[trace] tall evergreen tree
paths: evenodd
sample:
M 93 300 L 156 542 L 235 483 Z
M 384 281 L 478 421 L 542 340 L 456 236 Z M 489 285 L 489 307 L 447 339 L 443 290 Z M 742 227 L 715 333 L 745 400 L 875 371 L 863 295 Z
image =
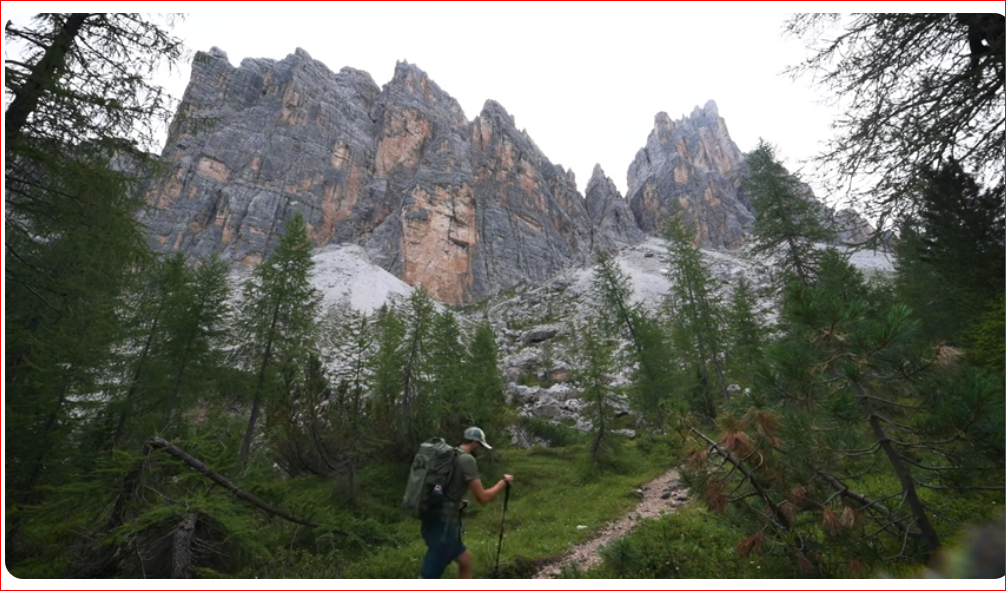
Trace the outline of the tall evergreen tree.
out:
M 390 449 L 400 449 L 396 444 L 401 438 L 400 433 L 402 429 L 400 409 L 402 402 L 402 382 L 401 378 L 403 347 L 406 330 L 400 314 L 396 308 L 385 304 L 378 310 L 375 320 L 375 337 L 376 353 L 371 357 L 369 370 L 370 382 L 369 386 L 373 396 L 373 410 L 375 433 L 376 438 Z
M 462 432 L 466 423 L 471 420 L 471 413 L 465 393 L 465 385 L 466 377 L 464 369 L 466 353 L 461 342 L 461 332 L 455 316 L 451 311 L 446 309 L 436 314 L 430 337 L 428 366 L 429 370 L 429 388 L 437 424 L 437 431 L 448 436 Z
M 952 161 L 936 170 L 928 168 L 921 173 L 916 212 L 902 221 L 896 245 L 895 263 L 897 292 L 901 299 L 917 313 L 928 337 L 955 343 L 964 328 L 978 315 L 982 313 L 990 302 L 1003 293 L 1004 269 L 1004 203 L 1002 190 L 982 190 L 972 176 L 965 173 L 958 163 Z
M 574 379 L 581 390 L 583 399 L 586 404 L 585 413 L 591 424 L 590 460 L 597 466 L 603 467 L 611 464 L 616 458 L 618 442 L 612 432 L 614 428 L 614 413 L 609 401 L 616 391 L 610 384 L 615 367 L 614 353 L 616 342 L 611 338 L 604 336 L 604 332 L 591 320 L 577 330 L 576 338 L 579 369 L 575 372 Z
M 462 417 L 469 423 L 464 426 L 477 425 L 491 432 L 502 433 L 509 420 L 504 398 L 504 387 L 498 364 L 498 351 L 494 335 L 489 322 L 484 320 L 477 324 L 470 338 L 464 363 L 466 411 Z
M 763 349 L 766 343 L 766 332 L 763 319 L 757 308 L 757 304 L 749 281 L 742 276 L 737 282 L 731 295 L 725 313 L 726 331 L 729 342 L 728 365 L 732 379 L 738 380 L 746 384 L 750 382 L 753 369 L 763 357 Z
M 320 297 L 309 281 L 313 265 L 312 246 L 303 217 L 297 213 L 287 221 L 276 248 L 269 257 L 254 270 L 244 286 L 239 331 L 240 349 L 244 363 L 256 375 L 249 417 L 239 456 L 239 463 L 242 468 L 247 464 L 258 420 L 278 368 L 295 362 L 311 350 L 315 343 L 317 320 Z
M 431 342 L 437 314 L 433 301 L 428 292 L 421 285 L 408 299 L 403 309 L 403 317 L 405 332 L 401 350 L 400 380 L 401 402 L 399 419 L 402 430 L 400 434 L 404 449 L 415 449 L 421 441 L 433 434 L 437 408 L 429 372 L 430 368 Z
M 7 209 L 5 221 L 5 355 L 4 390 L 8 431 L 7 466 L 13 500 L 31 496 L 43 479 L 58 481 L 74 462 L 66 462 L 66 454 L 92 452 L 74 445 L 73 433 L 80 427 L 80 420 L 102 405 L 100 393 L 109 385 L 103 383 L 108 364 L 124 335 L 120 297 L 133 276 L 132 271 L 148 257 L 141 229 L 133 216 L 139 203 L 129 195 L 130 178 L 110 170 L 108 159 L 94 152 L 86 164 L 66 161 L 61 169 L 50 169 L 41 196 L 55 189 L 73 197 L 62 204 L 70 206 L 60 211 L 40 204 L 37 213 Z M 73 224 L 65 222 L 64 216 L 73 217 Z
M 364 455 L 373 444 L 373 420 L 367 398 L 369 377 L 368 373 L 372 358 L 375 354 L 376 341 L 375 326 L 372 317 L 345 305 L 330 308 L 324 319 L 321 338 L 323 349 L 331 353 L 334 368 L 331 373 L 336 386 L 334 390 L 336 411 L 333 436 L 337 441 L 336 445 L 345 459 L 350 499 L 355 502 L 358 494 L 357 471 Z
M 6 453 L 10 491 L 7 502 L 32 497 L 44 479 L 49 484 L 60 482 L 74 463 L 67 454 L 93 455 L 76 434 L 82 419 L 92 417 L 114 385 L 102 383 L 115 345 L 123 339 L 120 296 L 148 254 L 135 214 L 141 203 L 136 197 L 140 179 L 149 173 L 149 158 L 132 140 L 153 128 L 156 115 L 169 115 L 164 91 L 143 75 L 165 61 L 172 66 L 180 57 L 181 41 L 171 36 L 164 27 L 140 15 L 41 14 L 24 27 L 7 23 L 6 39 L 23 42 L 25 50 L 5 63 L 5 195 L 4 217 L 5 321 L 5 405 L 8 433 Z
M 604 330 L 610 333 L 621 335 L 629 341 L 627 365 L 636 365 L 629 394 L 631 402 L 650 426 L 658 431 L 664 429 L 670 416 L 682 406 L 674 394 L 675 384 L 678 380 L 677 371 L 673 361 L 668 336 L 654 317 L 632 301 L 632 292 L 628 277 L 622 271 L 615 260 L 602 253 L 598 253 L 594 269 L 595 277 L 592 287 L 597 317 Z
M 753 231 L 754 236 L 752 254 L 773 256 L 780 272 L 777 278 L 777 286 L 781 288 L 792 279 L 808 285 L 816 278 L 820 262 L 820 254 L 815 244 L 832 241 L 833 233 L 821 223 L 819 207 L 808 199 L 807 189 L 796 175 L 787 171 L 777 158 L 773 147 L 761 139 L 755 150 L 746 159 L 750 174 L 743 182 L 748 197 L 756 213 Z
M 230 287 L 228 281 L 229 266 L 214 255 L 196 268 L 186 267 L 186 282 L 168 305 L 168 313 L 164 321 L 164 355 L 170 383 L 160 431 L 168 432 L 173 420 L 177 420 L 177 411 L 195 401 L 198 395 L 210 394 L 205 385 L 212 384 L 215 373 L 222 363 L 224 342 L 227 336 L 226 325 L 230 318 Z
M 668 277 L 672 283 L 664 302 L 672 324 L 673 343 L 695 376 L 691 399 L 692 409 L 709 417 L 716 416 L 717 398 L 727 401 L 729 397 L 724 370 L 726 343 L 723 326 L 723 306 L 714 288 L 712 276 L 702 259 L 701 251 L 693 243 L 689 233 L 679 220 L 672 220 L 668 226 L 666 235 L 669 258 Z

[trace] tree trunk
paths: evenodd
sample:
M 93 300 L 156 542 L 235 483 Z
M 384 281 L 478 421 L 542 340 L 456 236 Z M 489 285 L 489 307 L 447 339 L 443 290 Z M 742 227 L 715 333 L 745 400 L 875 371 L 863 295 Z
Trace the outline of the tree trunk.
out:
M 186 346 L 183 358 L 174 382 L 172 391 L 168 403 L 168 408 L 166 409 L 161 428 L 162 433 L 166 432 L 178 400 L 180 385 L 183 378 L 189 357 L 189 352 L 191 345 L 191 340 Z
M 182 519 L 173 535 L 172 572 L 172 579 L 188 579 L 195 578 L 194 569 L 195 563 L 192 550 L 192 544 L 199 515 L 195 513 L 187 513 Z
M 278 301 L 274 309 L 273 316 L 268 334 L 268 339 L 259 374 L 248 425 L 239 454 L 238 470 L 243 472 L 245 468 L 249 455 L 255 428 L 260 410 L 267 369 L 271 361 L 272 351 L 275 339 L 275 328 L 278 321 L 280 303 Z
M 142 351 L 131 383 L 124 400 L 125 406 L 119 414 L 116 430 L 113 437 L 112 446 L 113 450 L 117 449 L 119 443 L 125 431 L 125 425 L 128 418 L 128 412 L 131 400 L 135 394 L 139 381 L 142 375 L 142 370 L 158 328 L 161 311 L 163 307 L 163 303 L 159 306 L 158 311 Z
M 258 497 L 242 489 L 226 478 L 212 470 L 201 461 L 183 450 L 160 437 L 153 437 L 147 442 L 147 447 L 163 449 L 173 456 L 181 460 L 198 472 L 211 480 L 218 485 L 230 491 L 238 498 L 258 508 L 291 522 L 310 527 L 318 527 L 318 523 L 298 518 L 283 510 L 271 505 Z
M 37 110 L 40 98 L 54 87 L 62 71 L 66 66 L 66 56 L 69 52 L 85 21 L 92 15 L 87 13 L 72 13 L 63 25 L 40 59 L 31 69 L 27 78 L 21 86 L 13 92 L 13 98 L 5 114 L 5 149 L 9 149 L 20 137 L 29 117 Z
M 885 432 L 878 416 L 874 413 L 864 388 L 860 383 L 855 384 L 862 401 L 869 413 L 869 423 L 873 433 L 892 466 L 899 480 L 907 502 L 918 525 L 923 539 L 930 554 L 934 553 L 941 547 L 938 534 L 930 522 L 924 505 L 919 497 L 913 480 L 906 465 Z

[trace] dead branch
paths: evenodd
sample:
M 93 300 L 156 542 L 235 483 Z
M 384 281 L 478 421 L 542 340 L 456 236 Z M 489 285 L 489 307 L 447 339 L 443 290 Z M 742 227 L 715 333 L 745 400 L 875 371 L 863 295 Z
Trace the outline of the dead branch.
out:
M 181 460 L 198 472 L 204 475 L 218 485 L 228 490 L 241 500 L 245 501 L 266 512 L 291 522 L 310 527 L 320 527 L 317 523 L 299 518 L 279 508 L 273 506 L 254 495 L 242 489 L 223 476 L 212 470 L 203 462 L 187 453 L 183 450 L 160 437 L 154 436 L 148 440 L 145 446 L 145 451 L 149 448 L 163 449 L 171 455 Z
M 775 502 L 773 502 L 767 492 L 755 479 L 753 474 L 743 465 L 741 461 L 734 458 L 728 451 L 724 449 L 715 441 L 693 427 L 689 426 L 690 430 L 704 440 L 711 446 L 729 462 L 740 471 L 747 480 L 770 509 L 782 528 L 786 530 L 790 530 L 790 524 L 786 515 Z

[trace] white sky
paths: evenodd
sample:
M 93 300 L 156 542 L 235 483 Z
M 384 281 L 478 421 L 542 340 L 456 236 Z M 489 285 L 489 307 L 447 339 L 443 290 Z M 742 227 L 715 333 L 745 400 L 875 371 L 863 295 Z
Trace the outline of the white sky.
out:
M 348 65 L 369 72 L 378 86 L 389 82 L 397 60 L 406 60 L 420 67 L 444 90 L 458 100 L 469 120 L 478 115 L 487 98 L 502 104 L 552 161 L 574 171 L 581 193 L 596 162 L 625 194 L 627 168 L 653 127 L 654 115 L 664 110 L 675 120 L 714 99 L 733 139 L 743 152 L 751 150 L 760 136 L 777 145 L 788 166 L 797 168 L 820 148 L 839 109 L 829 105 L 831 97 L 805 80 L 793 81 L 781 73 L 806 55 L 803 42 L 783 35 L 782 26 L 788 11 L 829 11 L 935 10 L 951 8 L 947 2 L 782 2 L 778 3 L 646 2 L 253 2 L 144 2 L 145 11 L 190 11 L 175 30 L 192 51 L 221 47 L 236 67 L 246 56 L 281 59 L 300 47 L 334 71 Z M 127 10 L 139 7 L 131 2 L 4 2 L 4 20 L 40 10 Z M 162 82 L 179 98 L 188 82 L 189 66 L 186 62 L 179 71 Z M 1002 2 L 952 3 L 953 10 L 1002 11 Z M 811 169 L 804 169 L 805 176 L 817 190 Z
M 348 65 L 369 72 L 379 86 L 390 81 L 397 60 L 406 60 L 427 72 L 432 80 L 459 101 L 468 119 L 474 118 L 489 98 L 501 103 L 553 162 L 574 170 L 581 192 L 598 162 L 625 195 L 627 167 L 646 140 L 658 111 L 677 119 L 713 98 L 741 150 L 752 149 L 760 135 L 779 145 L 782 154 L 795 158 L 809 156 L 829 131 L 830 114 L 806 83 L 794 83 L 780 73 L 803 55 L 802 42 L 782 38 L 783 10 L 761 8 L 645 3 L 448 3 L 380 5 L 373 3 L 339 3 L 324 11 L 307 7 L 261 10 L 247 3 L 252 12 L 232 11 L 222 22 L 221 15 L 196 12 L 176 30 L 194 48 L 207 49 L 215 45 L 225 50 L 234 66 L 247 56 L 281 59 L 299 46 L 334 71 Z M 185 80 L 172 82 L 181 94 Z

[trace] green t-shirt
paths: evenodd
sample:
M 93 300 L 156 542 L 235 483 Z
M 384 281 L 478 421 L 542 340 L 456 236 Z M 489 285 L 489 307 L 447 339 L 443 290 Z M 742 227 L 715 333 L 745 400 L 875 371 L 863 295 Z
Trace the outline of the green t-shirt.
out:
M 448 500 L 443 506 L 443 510 L 440 517 L 447 521 L 456 521 L 458 517 L 458 507 L 468 489 L 468 483 L 472 480 L 478 478 L 478 474 L 476 460 L 472 455 L 459 450 L 453 474 L 445 492 Z

